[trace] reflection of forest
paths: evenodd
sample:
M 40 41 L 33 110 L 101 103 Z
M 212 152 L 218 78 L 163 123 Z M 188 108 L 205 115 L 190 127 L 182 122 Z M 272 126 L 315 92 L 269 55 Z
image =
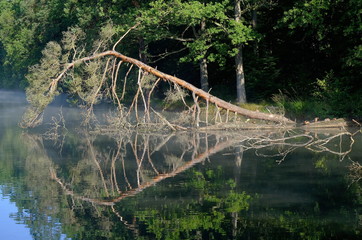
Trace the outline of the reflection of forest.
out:
M 352 149 L 353 145 L 361 145 L 361 134 L 342 131 L 321 134 L 298 132 L 263 133 L 259 132 L 224 133 L 188 133 L 164 135 L 127 133 L 100 134 L 65 132 L 66 135 L 53 136 L 28 134 L 9 128 L 1 139 L 0 155 L 4 163 L 0 183 L 20 209 L 17 219 L 27 223 L 36 239 L 58 239 L 61 232 L 74 239 L 130 239 L 134 238 L 151 239 L 214 239 L 247 238 L 254 239 L 262 237 L 269 239 L 329 239 L 328 235 L 357 237 L 361 234 L 357 231 L 361 226 L 361 191 L 360 182 L 352 182 L 347 168 L 357 155 Z M 341 218 L 333 225 L 335 217 Z

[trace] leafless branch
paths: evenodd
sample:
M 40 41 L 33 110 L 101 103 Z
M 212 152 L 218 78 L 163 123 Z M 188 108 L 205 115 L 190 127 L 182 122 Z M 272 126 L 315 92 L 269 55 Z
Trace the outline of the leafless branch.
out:
M 188 48 L 186 47 L 183 48 L 181 48 L 181 49 L 170 52 L 168 52 L 167 49 L 165 53 L 162 53 L 158 55 L 149 56 L 152 58 L 157 58 L 156 60 L 150 61 L 150 63 L 154 63 L 153 64 L 161 60 L 165 59 L 165 58 L 174 54 L 176 54 L 186 50 Z
M 127 30 L 126 33 L 124 33 L 114 45 L 112 49 L 114 52 L 116 47 L 126 36 L 127 36 L 130 31 L 136 28 L 140 25 L 140 23 L 136 23 L 136 24 Z

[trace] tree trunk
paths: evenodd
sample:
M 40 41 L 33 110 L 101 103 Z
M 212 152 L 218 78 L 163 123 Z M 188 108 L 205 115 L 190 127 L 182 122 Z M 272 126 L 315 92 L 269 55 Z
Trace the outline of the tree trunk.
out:
M 207 60 L 208 59 L 204 58 L 200 60 L 200 76 L 201 88 L 203 91 L 208 92 L 209 88 L 208 79 L 207 62 Z
M 241 43 L 238 47 L 238 53 L 235 57 L 236 73 L 236 82 L 237 98 L 237 102 L 240 103 L 246 103 L 245 79 L 243 63 L 242 49 L 242 45 Z M 236 22 L 240 22 L 241 18 L 241 0 L 235 0 L 235 10 L 234 8 L 235 16 L 235 20 Z
M 252 26 L 255 30 L 256 29 L 257 23 L 257 10 L 253 9 L 255 10 L 252 10 Z
M 253 9 L 255 10 L 252 10 L 252 21 L 251 21 L 253 29 L 255 30 L 257 26 L 257 10 Z M 258 48 L 258 42 L 256 41 L 254 41 L 254 52 L 257 57 L 258 57 L 259 53 Z
M 206 92 L 208 92 L 209 88 L 208 79 L 208 75 L 207 64 L 206 53 L 204 52 L 203 54 L 204 56 L 200 61 L 199 65 L 200 69 L 200 77 L 201 89 L 205 91 Z M 205 20 L 202 20 L 201 22 L 200 29 L 201 34 L 205 29 Z
M 143 36 L 142 38 L 141 36 L 139 39 L 139 59 L 143 62 L 147 64 L 148 64 L 148 59 L 146 53 L 146 46 L 144 40 Z
M 243 45 L 240 45 L 238 51 L 238 53 L 235 58 L 236 72 L 236 82 L 237 98 L 237 102 L 240 103 L 246 103 L 246 99 L 245 82 L 245 78 L 243 65 L 242 46 Z
M 139 40 L 139 58 L 143 63 L 148 64 L 148 58 L 146 52 L 146 45 L 143 37 L 140 37 Z M 149 105 L 148 100 L 149 100 L 148 98 L 150 91 L 150 89 L 146 88 L 147 89 L 143 89 L 143 94 L 148 97 L 145 98 L 145 102 L 147 106 Z M 140 77 L 142 78 L 141 74 Z

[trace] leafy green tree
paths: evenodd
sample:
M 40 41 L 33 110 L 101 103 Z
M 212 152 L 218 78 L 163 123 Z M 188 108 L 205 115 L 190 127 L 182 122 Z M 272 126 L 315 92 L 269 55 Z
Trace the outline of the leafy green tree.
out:
M 227 59 L 238 54 L 238 48 L 240 44 L 244 44 L 255 39 L 257 36 L 247 22 L 242 19 L 236 20 L 233 17 L 233 6 L 229 0 L 219 2 L 209 1 L 186 1 L 174 0 L 168 1 L 162 0 L 158 0 L 151 3 L 151 8 L 142 15 L 142 21 L 151 28 L 155 29 L 157 38 L 153 40 L 169 39 L 182 42 L 188 51 L 187 55 L 179 59 L 184 62 L 192 62 L 199 65 L 200 71 L 200 80 L 202 89 L 207 91 L 209 87 L 208 78 L 209 78 L 207 69 L 208 63 L 213 62 L 217 63 L 220 67 L 225 67 Z
M 361 64 L 362 60 L 361 49 L 361 35 L 362 35 L 360 10 L 362 7 L 361 1 L 351 0 L 323 1 L 311 0 L 309 1 L 297 1 L 292 8 L 286 11 L 281 21 L 279 26 L 287 26 L 291 37 L 298 40 L 292 47 L 291 51 L 295 52 L 295 48 L 304 51 L 298 53 L 304 60 L 304 68 L 298 71 L 300 78 L 300 82 L 295 84 L 302 86 L 303 85 L 309 88 L 305 93 L 313 93 L 331 105 L 334 113 L 332 114 L 339 116 L 347 115 L 354 116 L 361 116 L 361 104 L 356 104 L 357 107 L 351 107 L 349 103 L 352 102 L 361 103 Z
M 37 1 L 33 0 L 27 1 L 8 1 L 2 0 L 0 3 L 0 47 L 1 55 L 0 64 L 1 62 L 0 86 L 9 87 L 14 87 L 25 86 L 24 75 L 27 71 L 28 67 L 34 64 L 39 60 L 41 50 L 50 39 L 57 39 L 61 31 L 65 30 L 67 21 L 63 21 L 63 14 L 64 2 L 57 0 L 45 1 Z

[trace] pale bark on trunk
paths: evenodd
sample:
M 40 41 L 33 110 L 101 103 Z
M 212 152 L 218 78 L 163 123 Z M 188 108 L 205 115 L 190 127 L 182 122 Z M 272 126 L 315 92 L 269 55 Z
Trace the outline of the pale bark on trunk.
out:
M 206 58 L 202 58 L 200 62 L 200 75 L 201 89 L 206 92 L 208 92 L 209 88 L 208 79 L 207 60 Z
M 242 45 L 240 45 L 238 49 L 238 53 L 235 58 L 236 72 L 236 82 L 237 98 L 237 102 L 240 103 L 246 103 L 246 98 L 245 83 L 245 79 L 243 63 L 242 49 Z
M 199 65 L 200 69 L 200 77 L 201 89 L 207 92 L 208 92 L 209 88 L 208 77 L 207 62 L 206 55 L 205 51 L 203 54 L 204 56 L 200 61 Z M 200 29 L 201 34 L 205 29 L 206 25 L 205 20 L 202 20 L 201 22 Z
M 243 47 L 241 43 L 238 47 L 238 53 L 235 57 L 236 73 L 236 81 L 237 101 L 239 103 L 246 103 L 245 79 L 245 77 L 243 63 L 242 49 Z M 235 0 L 235 10 L 234 8 L 235 16 L 235 21 L 238 22 L 241 20 L 241 0 Z

